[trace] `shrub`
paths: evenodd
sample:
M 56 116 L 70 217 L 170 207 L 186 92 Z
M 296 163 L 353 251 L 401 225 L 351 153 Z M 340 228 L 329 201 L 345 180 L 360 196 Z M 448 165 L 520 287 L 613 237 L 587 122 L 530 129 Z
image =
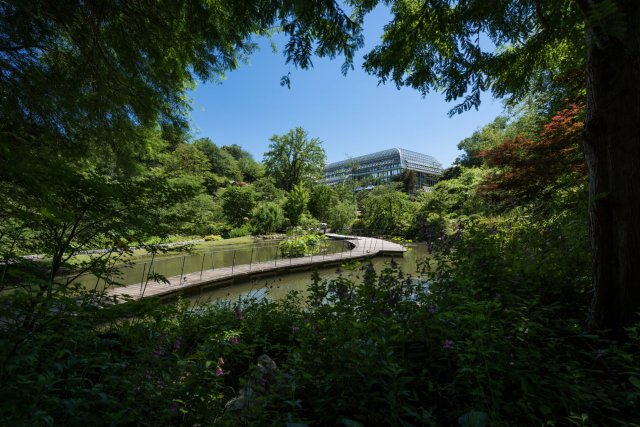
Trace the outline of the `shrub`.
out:
M 280 252 L 282 257 L 298 257 L 320 253 L 321 248 L 321 243 L 326 240 L 326 236 L 317 234 L 307 234 L 302 236 L 285 240 L 279 243 Z
M 208 235 L 204 237 L 205 242 L 206 241 L 216 241 L 223 240 L 223 237 L 219 235 Z
M 252 230 L 250 224 L 245 224 L 241 226 L 231 229 L 228 234 L 228 237 L 231 238 L 241 237 L 250 235 Z

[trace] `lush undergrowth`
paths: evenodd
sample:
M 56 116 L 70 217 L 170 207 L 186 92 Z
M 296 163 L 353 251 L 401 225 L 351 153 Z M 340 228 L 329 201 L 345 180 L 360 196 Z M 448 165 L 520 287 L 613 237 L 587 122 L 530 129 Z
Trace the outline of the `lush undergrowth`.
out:
M 424 263 L 424 277 L 408 277 L 391 265 L 381 272 L 363 265 L 359 284 L 342 277 L 328 282 L 315 276 L 306 295 L 294 293 L 279 301 L 249 299 L 195 308 L 184 302 L 165 306 L 151 300 L 113 306 L 89 295 L 60 294 L 34 306 L 34 298 L 18 292 L 4 298 L 0 307 L 0 419 L 4 425 L 291 425 L 574 426 L 640 426 L 640 328 L 630 328 L 626 343 L 610 341 L 597 334 L 584 332 L 588 303 L 588 253 L 578 229 L 583 226 L 560 218 L 536 225 L 525 218 L 502 223 L 466 224 L 434 248 L 434 262 Z

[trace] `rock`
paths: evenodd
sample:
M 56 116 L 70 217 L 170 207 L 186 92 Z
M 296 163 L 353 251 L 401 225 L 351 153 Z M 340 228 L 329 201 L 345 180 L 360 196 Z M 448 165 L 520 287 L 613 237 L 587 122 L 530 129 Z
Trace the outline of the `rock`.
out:
M 244 410 L 253 408 L 256 405 L 258 398 L 278 388 L 288 384 L 290 381 L 290 376 L 283 373 L 279 370 L 275 362 L 267 355 L 264 354 L 257 358 L 256 365 L 249 374 L 245 385 L 240 391 L 238 396 L 229 401 L 225 406 L 225 410 L 232 413 L 239 413 Z

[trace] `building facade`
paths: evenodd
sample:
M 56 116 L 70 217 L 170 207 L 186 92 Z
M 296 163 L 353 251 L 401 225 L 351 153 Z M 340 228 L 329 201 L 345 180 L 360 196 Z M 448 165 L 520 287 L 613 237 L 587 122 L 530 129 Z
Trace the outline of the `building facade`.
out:
M 412 171 L 415 177 L 415 190 L 426 189 L 435 184 L 442 172 L 442 165 L 434 158 L 430 156 L 401 148 L 390 149 L 329 164 L 324 168 L 324 184 L 333 185 L 350 180 L 356 180 L 364 186 L 369 186 L 390 181 L 399 176 L 405 171 Z

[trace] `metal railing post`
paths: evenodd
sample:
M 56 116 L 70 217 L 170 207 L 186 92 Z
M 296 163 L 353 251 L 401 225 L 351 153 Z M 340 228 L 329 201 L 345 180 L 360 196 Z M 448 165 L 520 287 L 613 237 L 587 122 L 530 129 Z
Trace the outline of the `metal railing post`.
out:
M 250 261 L 249 265 L 250 267 L 249 271 L 253 270 L 252 269 L 252 259 L 254 250 L 253 245 L 251 248 Z
M 182 285 L 183 279 L 184 270 L 185 260 L 186 256 L 183 256 L 182 261 L 181 269 L 180 278 L 179 284 Z
M 278 245 L 274 246 L 275 251 L 274 262 L 274 267 L 277 267 L 277 262 L 278 250 L 278 246 L 276 246 Z
M 150 264 L 150 265 L 146 279 L 144 283 L 144 287 L 142 291 L 141 296 L 143 296 L 147 286 L 149 279 L 149 275 L 151 275 L 155 273 L 154 267 L 155 253 L 154 251 L 152 254 L 152 258 Z M 153 273 L 152 271 L 153 268 Z
M 206 253 L 203 253 L 202 256 L 201 269 L 200 276 L 200 280 L 202 280 L 203 271 L 205 259 L 206 257 Z
M 146 269 L 146 261 L 143 265 L 143 269 L 141 281 L 140 286 L 140 295 L 142 295 L 142 293 L 144 281 Z
M 234 271 L 235 262 L 236 252 L 236 251 L 234 248 L 232 263 L 232 275 Z

